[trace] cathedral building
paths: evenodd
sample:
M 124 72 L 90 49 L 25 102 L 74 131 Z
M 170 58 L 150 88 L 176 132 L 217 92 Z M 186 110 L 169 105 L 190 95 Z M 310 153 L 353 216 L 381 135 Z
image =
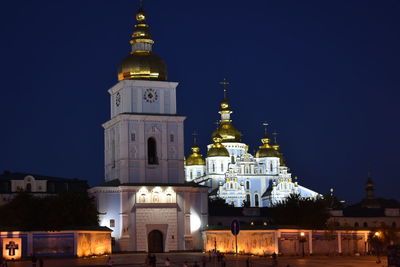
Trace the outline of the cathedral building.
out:
M 103 124 L 105 135 L 105 183 L 90 189 L 89 192 L 96 198 L 100 219 L 100 225 L 113 229 L 112 237 L 115 241 L 114 251 L 137 251 L 160 252 L 201 249 L 203 244 L 200 229 L 208 224 L 208 187 L 186 182 L 184 175 L 184 138 L 183 129 L 185 117 L 177 114 L 176 92 L 178 83 L 167 80 L 167 68 L 162 59 L 153 52 L 153 41 L 145 12 L 141 6 L 136 15 L 137 24 L 135 25 L 131 41 L 132 52 L 123 59 L 119 66 L 117 84 L 109 89 L 111 109 L 111 119 Z
M 261 140 L 262 144 L 254 155 L 248 153 L 248 146 L 240 140 L 242 135 L 232 124 L 231 115 L 233 112 L 227 97 L 226 81 L 224 81 L 224 98 L 220 105 L 220 119 L 218 128 L 211 135 L 213 143 L 207 146 L 207 154 L 204 160 L 200 153 L 200 149 L 196 143 L 191 148 L 192 152 L 187 158 L 185 164 L 185 173 L 186 181 L 205 185 L 210 188 L 210 197 L 213 198 L 219 197 L 225 199 L 226 202 L 232 204 L 236 207 L 246 206 L 257 207 L 269 207 L 280 201 L 282 201 L 291 194 L 298 194 L 302 197 L 312 198 L 316 198 L 319 194 L 309 189 L 299 185 L 297 181 L 293 179 L 276 139 L 272 144 L 265 128 L 265 133 Z

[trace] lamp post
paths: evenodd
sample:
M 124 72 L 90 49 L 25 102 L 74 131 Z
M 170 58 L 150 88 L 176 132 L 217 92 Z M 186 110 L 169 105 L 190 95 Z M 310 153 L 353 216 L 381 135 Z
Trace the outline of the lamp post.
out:
M 381 263 L 380 256 L 381 243 L 380 236 L 381 238 L 381 233 L 378 231 L 374 233 L 374 236 L 376 240 L 376 244 L 375 248 L 376 248 L 377 259 L 376 263 L 378 264 Z
M 305 255 L 304 248 L 304 244 L 306 241 L 305 233 L 303 232 L 300 233 L 300 237 L 299 241 L 302 245 L 302 257 L 306 256 Z

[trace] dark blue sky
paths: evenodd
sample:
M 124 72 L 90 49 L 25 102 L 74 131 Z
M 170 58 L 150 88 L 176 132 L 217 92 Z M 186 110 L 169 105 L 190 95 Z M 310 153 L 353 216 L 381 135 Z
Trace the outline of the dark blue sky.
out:
M 400 177 L 398 173 L 400 142 L 399 110 L 400 84 L 400 2 L 396 0 L 378 1 L 254 1 L 211 0 L 188 1 L 144 0 L 155 42 L 154 51 L 168 63 L 169 80 L 181 82 L 178 88 L 178 112 L 187 116 L 185 126 L 186 148 L 187 154 L 191 143 L 191 131 L 198 130 L 203 155 L 215 122 L 219 118 L 218 109 L 223 93 L 218 82 L 225 77 L 231 82 L 229 96 L 234 112 L 232 116 L 234 125 L 244 134 L 243 141 L 250 145 L 250 152 L 258 148 L 263 131 L 261 121 L 268 121 L 271 125 L 270 129 L 280 131 L 279 140 L 293 174 L 299 177 L 300 183 L 323 194 L 333 187 L 338 196 L 352 202 L 364 197 L 364 184 L 370 169 L 377 188 L 376 195 L 399 199 Z M 133 0 L 37 1 L 5 1 L 0 8 L 0 73 L 1 83 L 0 100 L 0 170 L 22 171 L 47 175 L 88 179 L 92 186 L 103 181 L 103 131 L 101 124 L 109 119 L 109 97 L 106 90 L 117 82 L 116 70 L 120 60 L 130 52 L 129 42 L 138 2 Z

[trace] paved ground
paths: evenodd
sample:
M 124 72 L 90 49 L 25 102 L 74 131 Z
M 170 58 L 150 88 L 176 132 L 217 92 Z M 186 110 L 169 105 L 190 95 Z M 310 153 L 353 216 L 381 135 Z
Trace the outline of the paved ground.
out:
M 370 256 L 336 256 L 332 257 L 322 256 L 313 256 L 304 258 L 298 257 L 282 257 L 278 258 L 278 267 L 289 267 L 301 266 L 314 267 L 318 266 L 329 267 L 347 267 L 351 266 L 368 267 L 372 266 L 376 267 L 387 266 L 386 259 L 382 259 L 380 264 L 376 264 L 376 257 Z M 95 267 L 105 266 L 107 257 L 106 256 L 96 257 L 75 259 L 71 258 L 61 259 L 45 259 L 44 267 L 57 267 L 90 266 Z M 165 253 L 163 254 L 156 254 L 158 263 L 157 267 L 164 266 L 164 260 L 168 257 L 171 261 L 171 267 L 181 267 L 186 260 L 192 267 L 195 261 L 199 261 L 199 265 L 204 254 L 200 253 Z M 146 254 L 117 254 L 112 256 L 114 262 L 114 266 L 144 266 Z M 226 267 L 245 267 L 247 256 L 240 256 L 236 257 L 228 254 Z M 272 261 L 270 258 L 258 257 L 250 257 L 251 267 L 266 267 L 272 266 Z M 31 262 L 27 261 L 21 261 L 17 262 L 9 263 L 8 267 L 32 267 Z M 207 262 L 207 267 L 221 267 L 216 261 Z

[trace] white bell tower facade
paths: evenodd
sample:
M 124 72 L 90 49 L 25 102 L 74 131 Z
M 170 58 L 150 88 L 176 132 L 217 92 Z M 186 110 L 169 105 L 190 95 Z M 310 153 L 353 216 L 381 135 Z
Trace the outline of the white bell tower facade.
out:
M 183 124 L 185 117 L 176 115 L 176 88 L 179 83 L 160 81 L 130 80 L 122 80 L 109 90 L 111 98 L 111 120 L 103 124 L 105 131 L 105 173 L 106 181 L 119 179 L 121 183 L 184 183 L 184 149 Z
M 137 22 L 131 40 L 132 50 L 131 54 L 124 58 L 119 67 L 118 76 L 119 82 L 107 91 L 110 95 L 111 119 L 103 125 L 105 132 L 105 180 L 109 181 L 118 179 L 122 183 L 184 183 L 184 145 L 183 124 L 185 117 L 176 115 L 176 88 L 179 83 L 167 81 L 167 68 L 163 61 L 152 50 L 153 42 L 149 27 L 146 23 L 146 15 L 142 9 L 136 15 Z

